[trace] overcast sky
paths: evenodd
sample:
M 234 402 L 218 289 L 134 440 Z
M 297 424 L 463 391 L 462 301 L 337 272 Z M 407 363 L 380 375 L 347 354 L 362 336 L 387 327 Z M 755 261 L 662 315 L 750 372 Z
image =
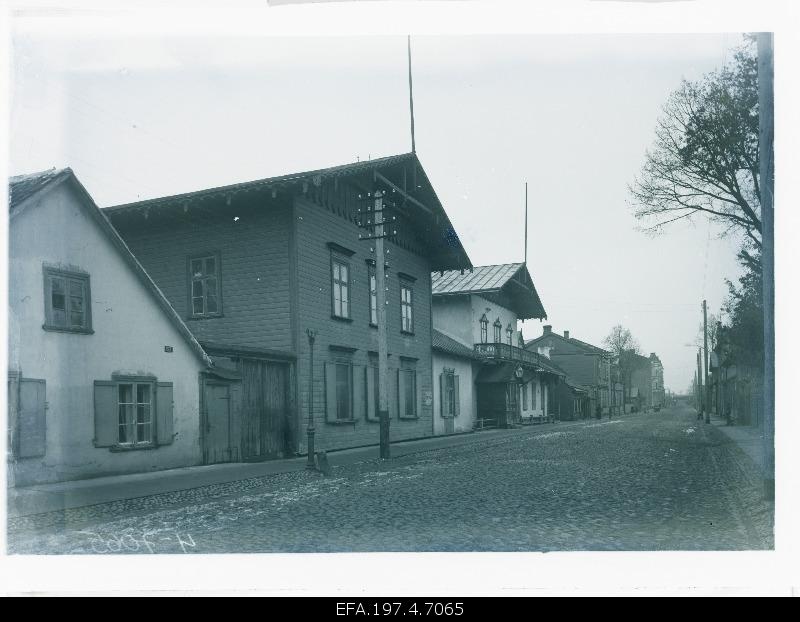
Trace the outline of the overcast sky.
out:
M 523 260 L 524 182 L 529 182 L 529 268 L 554 330 L 600 345 L 615 323 L 630 328 L 645 353 L 657 352 L 664 363 L 666 386 L 682 392 L 691 382 L 696 352 L 685 345 L 696 341 L 704 296 L 715 313 L 727 294 L 724 278 L 737 278 L 737 239 L 718 240 L 718 231 L 702 220 L 673 226 L 657 239 L 639 233 L 627 203 L 627 187 L 641 167 L 661 106 L 682 78 L 695 79 L 726 62 L 740 35 L 543 35 L 417 36 L 412 39 L 417 152 L 474 265 Z M 103 206 L 410 151 L 405 37 L 266 38 L 106 37 L 53 36 L 18 32 L 13 36 L 10 165 L 11 175 L 70 165 L 99 205 Z M 542 333 L 539 321 L 525 322 L 526 339 Z

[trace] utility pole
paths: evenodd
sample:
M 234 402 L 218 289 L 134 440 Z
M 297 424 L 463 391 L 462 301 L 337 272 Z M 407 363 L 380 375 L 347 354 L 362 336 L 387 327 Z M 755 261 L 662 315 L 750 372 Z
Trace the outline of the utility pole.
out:
M 701 363 L 701 349 L 698 347 L 696 360 L 697 364 L 697 370 L 696 374 L 697 378 L 698 417 L 698 421 L 703 418 L 704 410 L 704 393 Z
M 764 420 L 763 440 L 764 458 L 764 494 L 769 500 L 774 499 L 774 413 L 775 407 L 774 384 L 774 359 L 775 355 L 774 330 L 774 155 L 773 147 L 774 129 L 773 121 L 774 107 L 773 77 L 773 35 L 769 33 L 759 33 L 758 38 L 759 133 L 759 155 L 760 199 L 762 215 L 762 269 L 764 324 L 763 329 L 765 349 L 764 358 L 763 412 Z
M 315 457 L 315 429 L 313 413 L 314 362 L 314 344 L 317 331 L 310 329 L 306 329 L 310 349 L 309 368 L 309 385 L 308 408 L 307 436 L 308 450 L 308 455 L 306 468 L 312 470 L 316 470 Z
M 380 455 L 381 459 L 390 459 L 390 447 L 388 381 L 388 358 L 386 298 L 385 258 L 384 239 L 383 193 L 379 190 L 374 193 L 375 204 L 374 209 L 375 216 L 376 298 L 378 329 L 378 402 Z
M 378 334 L 378 406 L 380 459 L 390 459 L 390 431 L 388 381 L 388 354 L 387 307 L 386 262 L 385 237 L 396 234 L 396 230 L 387 233 L 386 227 L 389 219 L 385 217 L 386 204 L 383 192 L 379 189 L 367 195 L 366 214 L 359 207 L 360 219 L 360 226 L 368 231 L 368 235 L 359 234 L 359 240 L 375 240 L 375 266 L 376 314 Z
M 706 300 L 703 300 L 703 325 L 704 335 L 703 333 L 704 346 L 703 350 L 704 356 L 704 376 L 705 396 L 706 404 L 705 402 L 704 420 L 706 424 L 710 424 L 710 418 L 711 396 L 710 387 L 708 383 L 708 369 L 709 365 L 708 342 L 707 319 L 707 304 Z

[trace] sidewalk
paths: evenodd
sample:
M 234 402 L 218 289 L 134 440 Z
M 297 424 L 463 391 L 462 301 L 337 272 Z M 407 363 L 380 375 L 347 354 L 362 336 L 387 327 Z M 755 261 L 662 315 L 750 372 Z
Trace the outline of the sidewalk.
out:
M 154 472 L 105 477 L 13 488 L 8 489 L 7 516 L 11 518 L 81 507 L 230 482 L 269 475 L 300 471 L 306 469 L 307 457 L 302 457 L 253 463 L 231 463 L 189 467 Z M 569 426 L 569 422 L 524 428 L 501 429 L 434 437 L 417 440 L 394 442 L 391 448 L 392 458 L 448 447 L 502 438 L 529 430 L 542 430 L 556 425 Z M 339 466 L 378 459 L 378 445 L 361 448 L 329 451 L 327 455 L 330 466 Z
M 711 423 L 724 435 L 730 440 L 737 444 L 742 451 L 748 456 L 756 468 L 763 474 L 764 466 L 764 450 L 762 429 L 757 427 L 740 425 L 726 425 L 725 419 L 715 416 L 711 416 Z

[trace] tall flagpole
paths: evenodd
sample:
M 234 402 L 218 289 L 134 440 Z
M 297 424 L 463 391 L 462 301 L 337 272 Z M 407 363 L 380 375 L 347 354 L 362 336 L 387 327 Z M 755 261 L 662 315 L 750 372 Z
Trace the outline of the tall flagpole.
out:
M 525 243 L 524 254 L 524 264 L 527 268 L 527 260 L 528 238 L 528 184 L 529 183 L 525 182 L 525 222 L 524 229 L 525 227 L 524 236 Z
M 415 142 L 414 116 L 413 97 L 413 88 L 411 62 L 411 55 L 410 34 L 407 37 L 408 63 L 408 71 L 409 93 L 410 115 L 411 141 L 412 153 L 416 153 Z

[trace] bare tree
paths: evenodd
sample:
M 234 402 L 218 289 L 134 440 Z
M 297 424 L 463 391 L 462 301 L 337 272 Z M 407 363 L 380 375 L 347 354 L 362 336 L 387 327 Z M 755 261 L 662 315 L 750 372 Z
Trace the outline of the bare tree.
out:
M 620 325 L 616 325 L 606 337 L 603 342 L 613 354 L 617 362 L 620 380 L 623 386 L 623 397 L 629 394 L 632 381 L 632 376 L 637 366 L 637 358 L 640 354 L 640 346 L 629 330 Z
M 723 235 L 736 230 L 746 235 L 751 247 L 760 249 L 762 228 L 759 181 L 759 136 L 757 62 L 754 39 L 748 36 L 743 45 L 736 50 L 731 63 L 695 82 L 683 81 L 664 106 L 657 124 L 654 146 L 647 151 L 642 171 L 629 188 L 632 209 L 643 230 L 659 234 L 668 223 L 701 215 L 724 226 Z

